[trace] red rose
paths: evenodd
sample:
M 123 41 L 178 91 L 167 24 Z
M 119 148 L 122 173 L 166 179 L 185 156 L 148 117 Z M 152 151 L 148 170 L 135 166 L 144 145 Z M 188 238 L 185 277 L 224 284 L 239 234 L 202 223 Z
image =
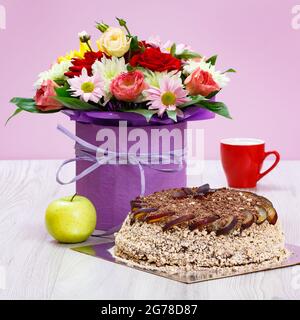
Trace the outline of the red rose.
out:
M 68 72 L 65 73 L 65 76 L 72 78 L 76 76 L 80 76 L 83 68 L 87 69 L 89 77 L 90 76 L 92 76 L 92 66 L 96 60 L 101 60 L 102 56 L 103 58 L 103 54 L 101 51 L 95 52 L 87 51 L 84 55 L 84 59 L 76 58 L 72 59 L 72 64 L 74 65 L 70 67 Z
M 128 63 L 130 59 L 131 56 L 137 55 L 141 53 L 146 49 L 144 48 L 153 47 L 150 44 L 146 43 L 147 42 L 143 40 L 138 42 L 138 48 L 134 49 L 131 49 L 131 51 L 128 51 L 124 56 L 126 63 Z
M 181 61 L 170 54 L 166 53 L 162 53 L 159 48 L 147 47 L 143 53 L 140 53 L 133 56 L 130 61 L 130 65 L 134 67 L 139 66 L 150 69 L 150 70 L 155 71 L 163 72 L 164 71 L 179 70 L 181 67 Z
M 154 47 L 152 45 L 148 43 L 144 40 L 140 40 L 142 41 L 139 41 L 139 47 L 142 48 L 147 48 Z M 141 53 L 140 51 L 139 53 Z

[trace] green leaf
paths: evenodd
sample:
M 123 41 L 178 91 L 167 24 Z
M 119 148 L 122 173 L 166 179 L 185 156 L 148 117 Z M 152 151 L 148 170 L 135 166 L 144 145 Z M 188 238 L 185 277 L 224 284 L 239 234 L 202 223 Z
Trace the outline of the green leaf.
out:
M 215 91 L 210 94 L 205 98 L 210 99 L 217 95 L 220 91 L 222 89 Z
M 171 119 L 175 122 L 177 122 L 177 114 L 176 110 L 167 110 L 167 114 L 170 119 Z
M 10 102 L 16 105 L 17 105 L 17 107 L 25 111 L 33 113 L 37 113 L 41 112 L 37 109 L 35 100 L 34 99 L 26 98 L 22 98 L 16 97 L 12 99 L 11 98 Z
M 19 109 L 32 113 L 46 114 L 51 113 L 55 113 L 60 111 L 60 109 L 44 111 L 39 110 L 36 105 L 35 99 L 21 98 L 16 97 L 16 98 L 11 99 L 10 102 L 16 104 Z
M 145 117 L 148 123 L 152 117 L 157 111 L 153 110 L 145 109 L 132 109 L 130 110 L 126 110 L 126 112 L 130 112 L 139 114 Z
M 58 79 L 53 81 L 59 86 L 65 86 L 67 84 L 66 80 L 64 80 Z
M 184 108 L 192 105 L 198 104 L 204 100 L 208 100 L 206 98 L 200 95 L 196 95 L 198 96 L 191 96 L 189 101 L 181 105 L 180 104 L 180 108 Z
M 70 109 L 79 110 L 96 110 L 100 109 L 98 107 L 80 100 L 80 99 L 69 97 L 61 97 L 55 96 L 57 97 L 52 97 L 56 100 L 61 103 L 66 107 Z
M 229 69 L 225 70 L 227 71 L 222 72 L 222 74 L 229 73 L 236 73 L 237 71 L 235 69 L 231 68 Z
M 10 102 L 16 104 L 22 103 L 26 104 L 30 104 L 34 105 L 35 104 L 35 100 L 31 98 L 25 98 L 15 97 L 11 99 Z
M 11 119 L 22 111 L 24 111 L 22 109 L 18 108 L 17 108 L 11 116 L 6 120 L 5 125 L 6 126 Z
M 139 50 L 139 44 L 138 37 L 136 36 L 132 36 L 131 39 L 130 46 L 130 50 L 135 51 Z
M 139 48 L 139 44 L 138 37 L 136 36 L 132 36 L 131 38 L 130 49 L 134 51 L 138 50 Z
M 175 56 L 176 52 L 176 43 L 173 43 L 172 47 L 171 45 L 170 54 L 173 56 Z
M 66 82 L 63 87 L 61 87 L 55 88 L 55 89 L 57 96 L 62 97 L 71 97 L 69 89 L 70 89 L 70 87 Z
M 127 71 L 129 71 L 129 72 L 134 70 L 134 66 L 133 68 L 129 63 L 127 66 Z
M 224 103 L 220 102 L 216 102 L 205 100 L 204 100 L 199 103 L 199 107 L 203 107 L 215 113 L 230 119 L 232 119 L 232 118 L 229 113 L 229 111 L 227 107 Z
M 215 55 L 206 60 L 207 63 L 211 63 L 211 65 L 215 65 L 216 63 L 217 57 L 219 56 Z
M 201 55 L 195 52 L 189 51 L 190 50 L 185 50 L 180 54 L 175 55 L 176 58 L 187 60 L 188 59 L 196 58 L 200 58 L 201 56 Z

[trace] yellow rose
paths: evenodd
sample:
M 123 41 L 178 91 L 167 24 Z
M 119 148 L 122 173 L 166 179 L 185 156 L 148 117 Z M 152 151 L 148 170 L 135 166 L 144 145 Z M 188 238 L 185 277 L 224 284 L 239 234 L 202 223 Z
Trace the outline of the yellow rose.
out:
M 99 49 L 100 50 L 110 56 L 121 57 L 129 50 L 130 44 L 131 39 L 127 40 L 125 32 L 122 29 L 118 28 L 109 27 L 102 35 L 98 41 L 97 42 Z

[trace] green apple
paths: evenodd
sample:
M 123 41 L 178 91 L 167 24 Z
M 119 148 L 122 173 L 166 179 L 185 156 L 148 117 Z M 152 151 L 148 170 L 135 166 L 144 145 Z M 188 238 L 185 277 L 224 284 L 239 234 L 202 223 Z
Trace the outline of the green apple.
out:
M 85 241 L 93 232 L 95 230 L 97 217 L 95 208 L 91 201 L 85 197 L 77 195 L 65 197 L 56 200 L 49 204 L 48 208 L 46 210 L 45 220 L 47 229 L 50 235 L 58 241 L 62 243 L 77 243 Z

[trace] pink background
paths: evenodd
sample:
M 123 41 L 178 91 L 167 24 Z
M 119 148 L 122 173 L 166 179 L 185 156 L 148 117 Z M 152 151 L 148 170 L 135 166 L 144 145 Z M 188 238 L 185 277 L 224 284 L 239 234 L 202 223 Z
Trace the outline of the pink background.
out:
M 131 30 L 146 39 L 150 34 L 160 34 L 163 39 L 190 43 L 194 49 L 206 55 L 219 54 L 219 69 L 234 67 L 239 72 L 231 77 L 231 83 L 219 97 L 229 106 L 235 120 L 231 121 L 219 117 L 213 121 L 207 121 L 200 124 L 205 129 L 206 141 L 206 159 L 215 159 L 219 157 L 219 140 L 224 137 L 237 136 L 259 137 L 267 141 L 268 149 L 274 148 L 280 151 L 284 159 L 300 159 L 300 132 L 299 128 L 300 110 L 299 101 L 300 30 L 293 30 L 291 26 L 292 15 L 291 10 L 298 1 L 284 0 L 218 0 L 192 0 L 188 1 L 160 0 L 109 1 L 89 0 L 84 1 L 64 0 L 39 1 L 35 0 L 0 0 L 0 5 L 6 6 L 7 18 L 7 30 L 0 30 L 0 120 L 0 159 L 49 159 L 70 157 L 73 152 L 72 143 L 56 131 L 57 122 L 73 129 L 73 124 L 62 115 L 38 115 L 22 113 L 4 128 L 4 122 L 14 109 L 8 102 L 12 96 L 32 97 L 34 93 L 32 87 L 38 73 L 46 69 L 56 57 L 78 46 L 77 35 L 79 31 L 86 30 L 96 38 L 100 33 L 93 27 L 95 21 L 103 20 L 112 25 L 115 15 L 127 19 Z

